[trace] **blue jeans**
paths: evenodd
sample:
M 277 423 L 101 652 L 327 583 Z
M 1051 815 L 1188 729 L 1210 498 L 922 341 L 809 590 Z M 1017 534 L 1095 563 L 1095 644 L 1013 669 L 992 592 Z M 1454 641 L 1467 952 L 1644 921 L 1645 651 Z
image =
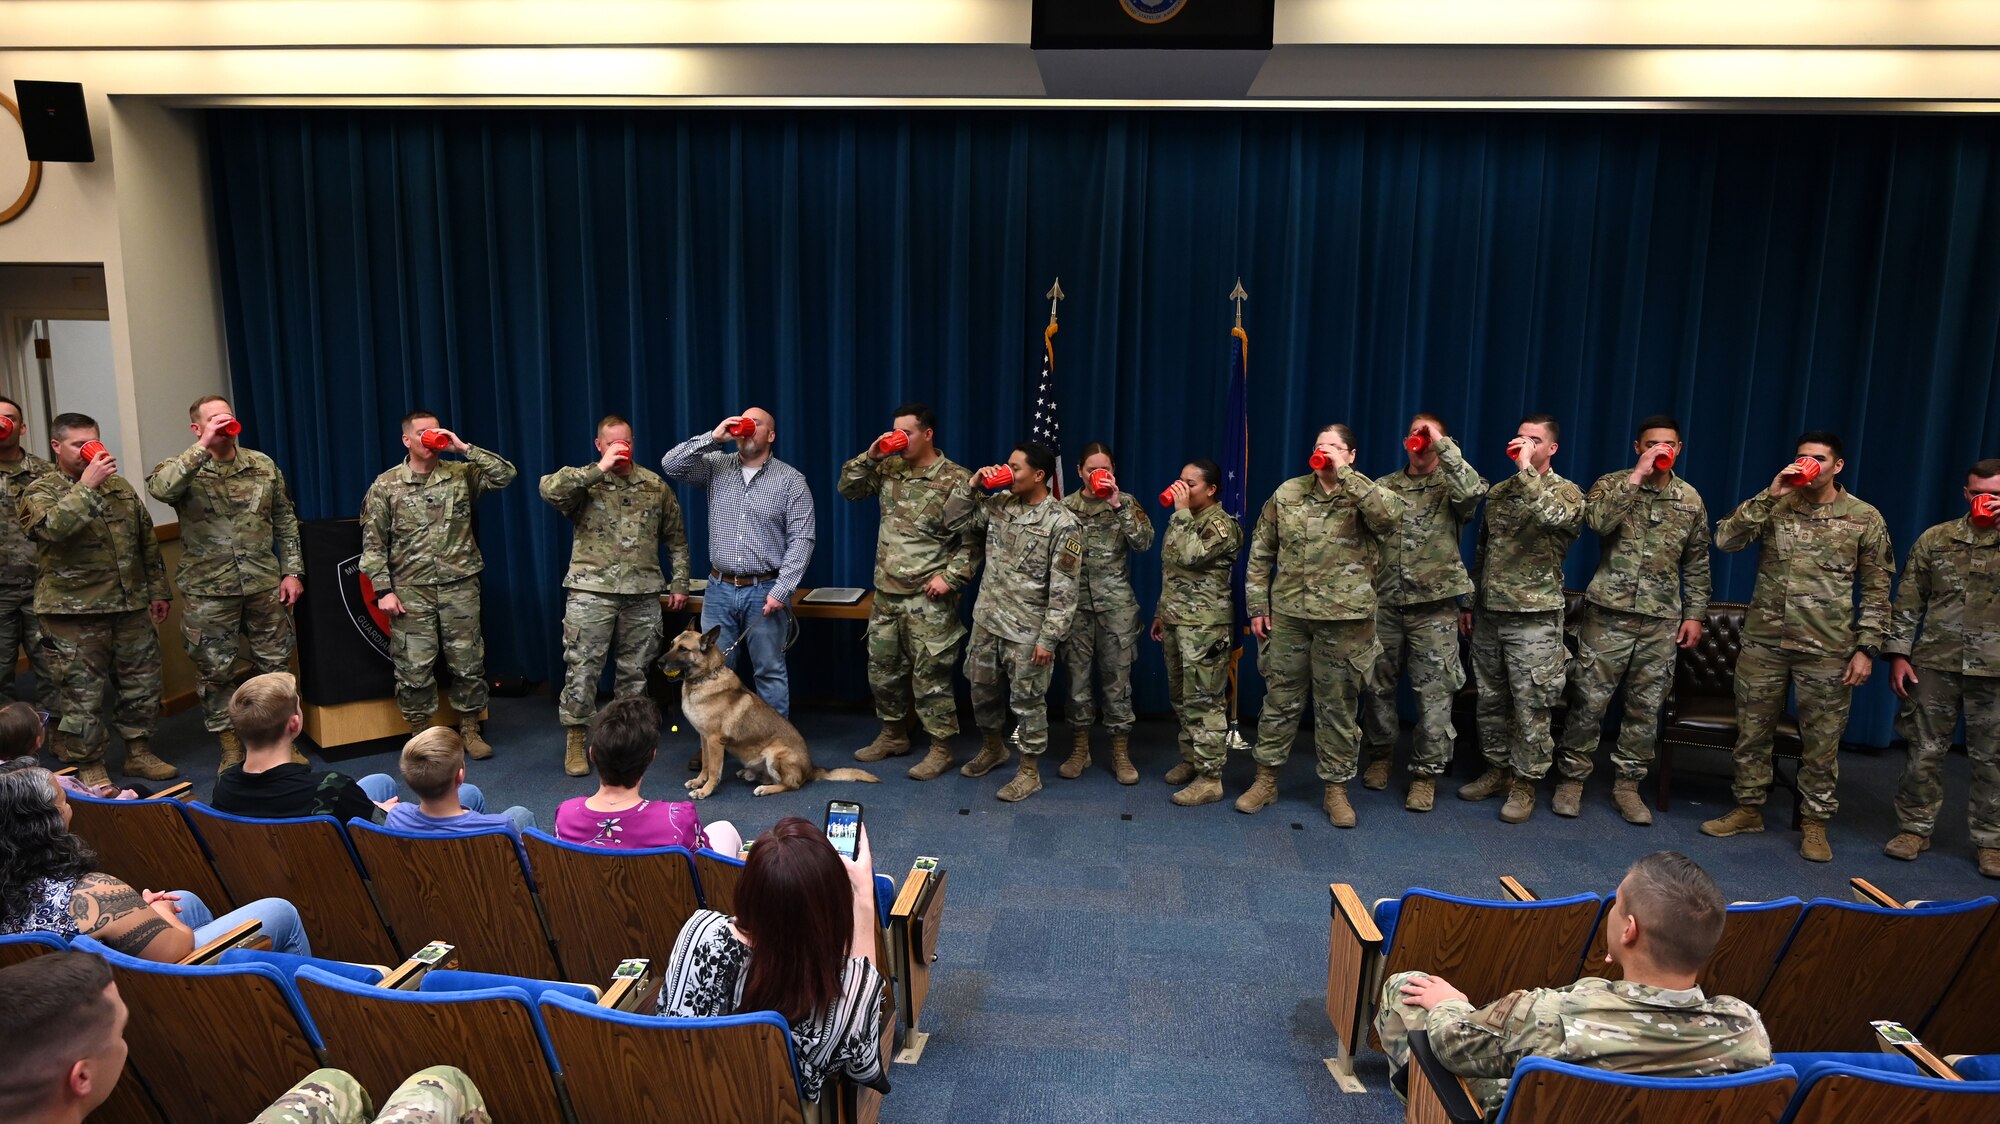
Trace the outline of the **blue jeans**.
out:
M 262 922 L 261 934 L 270 940 L 274 951 L 302 956 L 311 956 L 310 944 L 295 906 L 281 898 L 265 898 L 254 901 L 219 918 L 214 917 L 210 908 L 194 893 L 176 890 L 181 921 L 193 929 L 196 948 L 220 937 L 229 930 L 252 919 Z
M 397 781 L 386 774 L 378 773 L 362 777 L 357 782 L 370 799 L 379 804 L 399 795 Z M 486 802 L 482 790 L 468 781 L 459 787 L 458 794 L 461 806 L 468 812 L 485 814 Z M 499 813 L 512 822 L 517 831 L 534 826 L 533 812 L 523 806 L 512 806 Z
M 725 651 L 747 632 L 742 648 L 747 650 L 748 666 L 754 670 L 754 690 L 781 715 L 789 716 L 789 689 L 785 659 L 785 643 L 788 631 L 789 608 L 767 616 L 763 612 L 765 601 L 776 583 L 764 582 L 742 588 L 711 579 L 703 594 L 702 629 L 721 627 L 717 642 Z

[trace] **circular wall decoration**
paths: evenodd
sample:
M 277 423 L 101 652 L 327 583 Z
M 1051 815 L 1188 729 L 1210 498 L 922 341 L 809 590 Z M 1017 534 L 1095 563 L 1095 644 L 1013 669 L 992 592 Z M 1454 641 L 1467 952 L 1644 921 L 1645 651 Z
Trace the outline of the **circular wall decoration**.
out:
M 1188 0 L 1120 0 L 1121 6 L 1127 15 L 1140 22 L 1151 24 L 1163 23 L 1173 18 L 1181 12 Z
M 42 173 L 41 161 L 28 161 L 26 178 L 17 198 L 9 205 L 0 210 L 0 224 L 4 224 L 16 218 L 26 210 L 37 193 Z M 20 133 L 21 119 L 18 105 L 4 93 L 0 93 L 0 102 L 14 122 L 16 132 Z M 5 198 L 6 185 L 0 185 L 0 198 Z M 21 144 L 25 155 L 25 136 L 23 132 Z

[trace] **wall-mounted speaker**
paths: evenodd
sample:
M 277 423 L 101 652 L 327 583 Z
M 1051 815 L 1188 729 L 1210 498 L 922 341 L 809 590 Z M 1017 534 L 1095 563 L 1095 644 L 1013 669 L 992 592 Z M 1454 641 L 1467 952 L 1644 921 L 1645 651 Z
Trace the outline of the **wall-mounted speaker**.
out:
M 89 163 L 95 160 L 81 83 L 17 80 L 15 86 L 28 158 L 32 161 Z

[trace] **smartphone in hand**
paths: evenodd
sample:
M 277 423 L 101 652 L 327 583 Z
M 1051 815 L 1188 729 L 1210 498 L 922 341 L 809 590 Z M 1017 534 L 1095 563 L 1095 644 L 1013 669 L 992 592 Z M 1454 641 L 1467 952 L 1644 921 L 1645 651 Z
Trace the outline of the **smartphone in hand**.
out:
M 829 841 L 843 858 L 854 860 L 858 852 L 860 827 L 863 813 L 862 805 L 856 802 L 835 800 L 828 803 L 824 827 L 825 833 Z

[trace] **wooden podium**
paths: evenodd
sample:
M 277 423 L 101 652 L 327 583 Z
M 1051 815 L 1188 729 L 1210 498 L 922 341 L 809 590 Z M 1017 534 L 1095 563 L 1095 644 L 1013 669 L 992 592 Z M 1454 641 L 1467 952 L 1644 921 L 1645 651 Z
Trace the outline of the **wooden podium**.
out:
M 304 733 L 317 746 L 326 749 L 386 738 L 409 736 L 409 726 L 393 697 L 356 701 L 324 706 L 302 701 Z M 461 716 L 440 696 L 438 709 L 433 714 L 433 724 L 457 727 Z M 483 721 L 488 715 L 483 711 L 479 717 Z

